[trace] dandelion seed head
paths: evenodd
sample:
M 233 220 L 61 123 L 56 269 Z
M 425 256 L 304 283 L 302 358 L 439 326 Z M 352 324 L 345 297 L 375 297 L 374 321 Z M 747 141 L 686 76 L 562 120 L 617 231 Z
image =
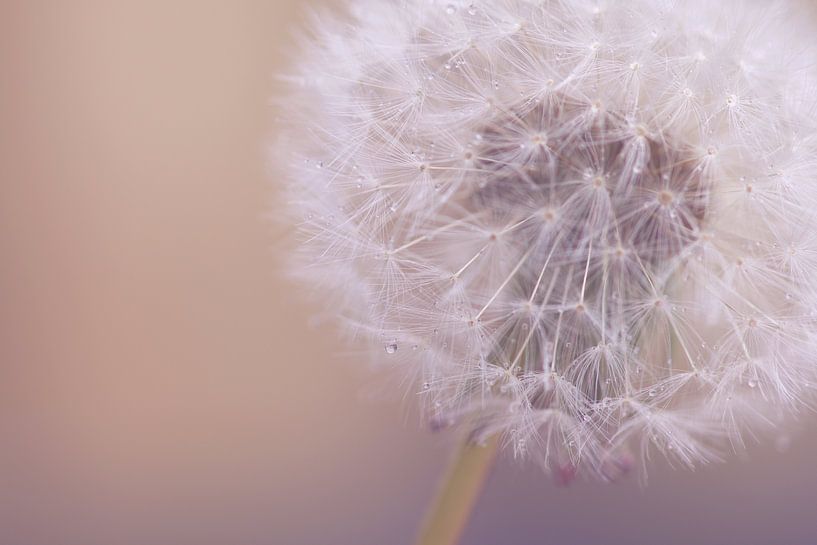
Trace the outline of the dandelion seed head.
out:
M 581 473 L 613 480 L 658 452 L 684 467 L 715 460 L 727 449 L 813 400 L 817 327 L 817 77 L 808 59 L 817 45 L 787 3 L 640 0 L 602 3 L 580 0 L 484 0 L 477 2 L 405 1 L 390 3 L 363 0 L 341 15 L 317 16 L 297 62 L 285 104 L 284 150 L 291 201 L 301 240 L 296 275 L 325 294 L 358 343 L 372 343 L 376 359 L 406 373 L 430 420 L 437 429 L 461 422 L 485 436 L 500 432 L 512 452 L 535 460 L 565 483 Z

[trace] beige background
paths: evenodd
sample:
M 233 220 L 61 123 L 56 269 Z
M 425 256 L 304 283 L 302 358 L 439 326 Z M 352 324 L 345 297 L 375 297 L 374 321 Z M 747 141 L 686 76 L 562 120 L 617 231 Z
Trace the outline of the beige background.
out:
M 0 3 L 0 431 L 0 545 L 209 545 L 270 544 L 407 545 L 446 458 L 450 440 L 420 430 L 409 410 L 352 358 L 328 326 L 309 327 L 313 311 L 281 272 L 285 247 L 264 217 L 275 207 L 274 183 L 265 172 L 263 145 L 273 125 L 269 105 L 273 74 L 292 50 L 287 33 L 296 19 L 294 0 L 24 1 Z M 751 450 L 751 458 L 691 474 L 658 468 L 644 491 L 632 481 L 611 486 L 585 484 L 559 490 L 536 470 L 504 461 L 494 475 L 465 539 L 468 544 L 700 543 L 817 544 L 817 471 L 814 467 L 817 420 L 812 414 L 806 430 L 783 454 L 770 447 Z

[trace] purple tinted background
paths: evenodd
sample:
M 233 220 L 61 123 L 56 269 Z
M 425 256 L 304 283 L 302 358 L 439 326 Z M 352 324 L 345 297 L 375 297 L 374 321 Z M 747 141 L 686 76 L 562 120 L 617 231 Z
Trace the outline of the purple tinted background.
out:
M 307 326 L 314 312 L 280 272 L 285 249 L 262 220 L 272 206 L 262 147 L 272 124 L 269 104 L 273 75 L 293 50 L 286 32 L 298 20 L 295 0 L 188 0 L 11 2 L 0 5 L 0 321 L 0 543 L 20 545 L 184 545 L 265 544 L 408 545 L 448 457 L 452 437 L 431 435 L 419 428 L 406 403 L 390 399 L 389 388 L 359 365 L 330 328 Z M 608 486 L 587 483 L 559 489 L 535 469 L 503 461 L 491 479 L 464 539 L 474 545 L 622 543 L 703 544 L 817 544 L 817 472 L 814 467 L 817 421 L 812 415 L 789 449 L 779 454 L 772 446 L 752 449 L 749 457 L 691 474 L 655 466 L 647 489 L 632 480 Z

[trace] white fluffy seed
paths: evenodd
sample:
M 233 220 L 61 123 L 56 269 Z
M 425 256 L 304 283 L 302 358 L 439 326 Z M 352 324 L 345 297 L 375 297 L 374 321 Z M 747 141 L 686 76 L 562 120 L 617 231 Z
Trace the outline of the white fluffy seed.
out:
M 331 304 L 358 338 L 369 337 L 420 385 L 433 421 L 475 420 L 484 433 L 506 433 L 520 452 L 551 468 L 578 467 L 603 476 L 611 461 L 656 449 L 684 465 L 715 459 L 720 448 L 770 420 L 768 406 L 794 411 L 814 394 L 817 345 L 817 121 L 814 33 L 800 32 L 791 6 L 781 3 L 636 0 L 606 4 L 580 0 L 486 0 L 473 4 L 405 0 L 397 4 L 365 0 L 350 5 L 347 16 L 318 18 L 290 79 L 299 85 L 282 100 L 288 125 L 278 149 L 285 149 L 290 193 L 303 241 L 296 274 L 335 298 Z

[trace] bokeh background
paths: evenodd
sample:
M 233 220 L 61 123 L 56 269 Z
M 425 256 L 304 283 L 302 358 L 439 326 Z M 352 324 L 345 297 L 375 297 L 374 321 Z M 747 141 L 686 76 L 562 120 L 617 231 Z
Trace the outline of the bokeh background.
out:
M 432 435 L 420 427 L 409 408 L 413 400 L 393 399 L 327 325 L 311 325 L 315 310 L 283 274 L 286 234 L 267 220 L 280 206 L 263 150 L 274 125 L 270 103 L 275 75 L 293 51 L 291 35 L 305 9 L 294 0 L 114 0 L 30 1 L 4 0 L 0 10 L 0 545 L 409 545 L 453 444 L 452 437 Z M 802 430 L 723 465 L 689 473 L 655 465 L 647 488 L 632 479 L 612 485 L 581 484 L 559 489 L 535 469 L 503 459 L 494 473 L 465 536 L 465 545 L 560 544 L 733 544 L 814 545 L 817 541 L 817 417 L 808 414 Z

